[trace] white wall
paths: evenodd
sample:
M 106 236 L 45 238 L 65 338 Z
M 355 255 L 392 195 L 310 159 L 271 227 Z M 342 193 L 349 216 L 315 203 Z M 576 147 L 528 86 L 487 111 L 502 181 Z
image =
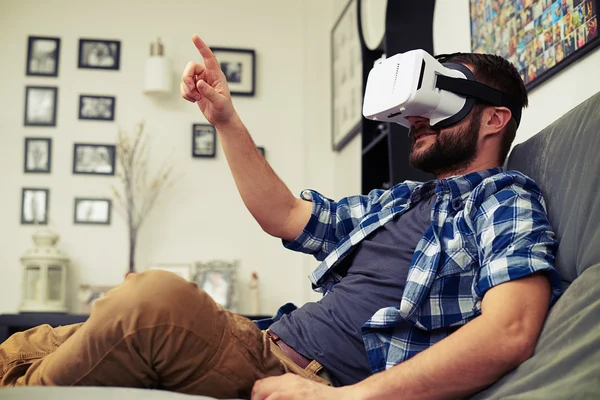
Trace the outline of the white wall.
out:
M 600 79 L 595 78 L 600 67 L 600 49 L 597 48 L 583 58 L 570 65 L 559 73 L 532 90 L 529 94 L 529 107 L 524 110 L 521 123 L 514 144 L 517 144 L 526 140 L 579 104 L 600 90 Z M 434 53 L 470 52 L 470 35 L 469 2 L 453 0 L 437 0 L 434 21 Z
M 235 97 L 234 103 L 257 143 L 266 147 L 268 161 L 295 194 L 308 185 L 332 196 L 335 165 L 329 138 L 329 36 L 333 8 L 316 0 L 299 2 L 271 0 L 248 2 L 243 0 L 150 2 L 141 0 L 89 2 L 66 0 L 51 2 L 28 0 L 1 0 L 0 23 L 4 32 L 0 39 L 2 92 L 0 99 L 0 156 L 2 196 L 0 200 L 0 313 L 16 312 L 19 304 L 21 275 L 19 257 L 31 244 L 32 227 L 20 225 L 20 189 L 25 186 L 50 188 L 50 227 L 61 234 L 60 246 L 71 256 L 71 293 L 81 283 L 117 285 L 127 269 L 127 241 L 125 225 L 115 212 L 110 227 L 73 226 L 73 197 L 78 196 L 109 196 L 109 185 L 117 182 L 115 178 L 71 175 L 72 149 L 75 142 L 114 143 L 118 126 L 131 131 L 138 120 L 145 119 L 153 140 L 153 160 L 155 164 L 170 155 L 183 177 L 158 203 L 141 234 L 137 256 L 138 269 L 144 269 L 149 263 L 187 262 L 216 259 L 241 259 L 240 298 L 244 298 L 246 282 L 252 271 L 257 270 L 261 280 L 262 312 L 271 313 L 284 302 L 291 301 L 302 304 L 309 298 L 308 272 L 315 264 L 310 257 L 286 251 L 277 240 L 263 233 L 243 206 L 232 180 L 222 150 L 217 148 L 217 159 L 192 159 L 190 155 L 191 124 L 205 121 L 198 109 L 176 95 L 161 99 L 147 97 L 142 93 L 143 67 L 150 41 L 161 36 L 176 79 L 188 61 L 200 59 L 189 37 L 197 32 L 209 45 L 255 49 L 257 54 L 257 95 L 252 98 Z M 24 86 L 37 84 L 59 86 L 57 128 L 23 127 Z M 58 78 L 25 77 L 26 42 L 29 34 L 61 37 L 60 72 Z M 122 40 L 121 71 L 77 70 L 77 44 L 80 36 Z M 24 137 L 53 137 L 53 162 L 51 175 L 23 174 Z M 81 122 L 76 118 L 79 93 L 115 95 L 117 99 L 116 122 Z M 240 312 L 248 311 L 242 301 Z

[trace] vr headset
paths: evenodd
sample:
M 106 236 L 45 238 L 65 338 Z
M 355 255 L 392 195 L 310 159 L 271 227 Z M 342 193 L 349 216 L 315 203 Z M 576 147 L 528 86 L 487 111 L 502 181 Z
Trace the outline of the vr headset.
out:
M 476 101 L 496 106 L 503 106 L 509 109 L 518 127 L 521 118 L 522 104 L 499 90 L 476 81 L 472 72 L 462 64 L 447 62 L 442 64 L 435 58 L 423 50 L 412 50 L 377 62 L 368 75 L 363 105 L 363 114 L 367 119 L 394 122 L 410 129 L 411 124 L 405 117 L 420 116 L 430 119 L 430 125 L 435 128 L 443 128 L 457 123 L 468 115 Z

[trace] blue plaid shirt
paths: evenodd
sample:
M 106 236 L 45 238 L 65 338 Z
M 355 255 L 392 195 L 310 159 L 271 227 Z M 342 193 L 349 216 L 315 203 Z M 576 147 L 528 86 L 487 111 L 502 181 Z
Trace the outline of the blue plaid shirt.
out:
M 362 332 L 367 355 L 373 372 L 382 371 L 406 360 L 436 343 L 481 314 L 481 301 L 486 291 L 502 283 L 524 277 L 539 271 L 546 271 L 552 286 L 552 304 L 560 295 L 560 277 L 552 266 L 557 245 L 547 218 L 544 201 L 540 189 L 531 179 L 520 173 L 498 168 L 426 183 L 407 181 L 386 190 L 374 190 L 365 196 L 351 196 L 336 202 L 310 190 L 303 191 L 300 197 L 313 202 L 312 216 L 300 236 L 292 242 L 283 242 L 287 248 L 314 255 L 321 263 L 310 276 L 314 288 L 325 295 L 343 277 L 336 272 L 335 266 L 371 233 L 408 210 L 412 204 L 434 192 L 437 197 L 431 213 L 431 222 L 415 249 L 401 302 L 379 310 L 363 325 Z M 281 309 L 275 319 L 294 308 L 288 304 Z

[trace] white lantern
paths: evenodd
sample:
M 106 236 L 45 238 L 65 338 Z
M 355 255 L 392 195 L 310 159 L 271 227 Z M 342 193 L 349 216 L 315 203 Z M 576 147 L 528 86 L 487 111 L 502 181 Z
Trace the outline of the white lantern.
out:
M 32 235 L 36 248 L 28 250 L 22 256 L 21 261 L 23 268 L 23 285 L 22 298 L 20 312 L 67 312 L 66 296 L 67 276 L 67 267 L 69 260 L 65 253 L 55 247 L 60 235 L 48 230 L 41 230 Z

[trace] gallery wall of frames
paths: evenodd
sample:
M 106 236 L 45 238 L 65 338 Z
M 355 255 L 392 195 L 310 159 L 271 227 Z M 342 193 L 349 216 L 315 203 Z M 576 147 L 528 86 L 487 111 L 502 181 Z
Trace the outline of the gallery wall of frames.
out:
M 43 137 L 24 137 L 23 171 L 27 174 L 80 174 L 92 176 L 100 179 L 104 176 L 115 176 L 117 146 L 113 143 L 96 143 L 78 142 L 72 144 L 72 171 L 52 171 L 53 138 L 50 134 Z M 255 96 L 255 50 L 243 49 L 214 48 L 219 56 L 221 67 L 229 80 L 232 95 Z M 56 128 L 60 88 L 50 83 L 46 85 L 25 85 L 24 126 Z M 40 36 L 29 36 L 27 42 L 26 76 L 55 78 L 59 76 L 61 41 L 60 37 Z M 78 60 L 71 60 L 81 69 L 119 71 L 121 63 L 121 40 L 79 38 L 78 44 Z M 117 112 L 117 98 L 111 94 L 82 93 L 77 100 L 78 110 L 72 114 L 80 120 L 95 121 L 101 124 L 114 123 Z M 21 225 L 48 225 L 51 194 L 47 187 L 23 187 L 21 195 Z M 91 198 L 83 194 L 73 199 L 73 224 L 111 225 L 112 202 L 111 198 Z M 217 147 L 216 128 L 209 124 L 191 124 L 191 157 L 200 159 L 215 158 Z M 262 145 L 257 148 L 264 158 L 266 152 Z

